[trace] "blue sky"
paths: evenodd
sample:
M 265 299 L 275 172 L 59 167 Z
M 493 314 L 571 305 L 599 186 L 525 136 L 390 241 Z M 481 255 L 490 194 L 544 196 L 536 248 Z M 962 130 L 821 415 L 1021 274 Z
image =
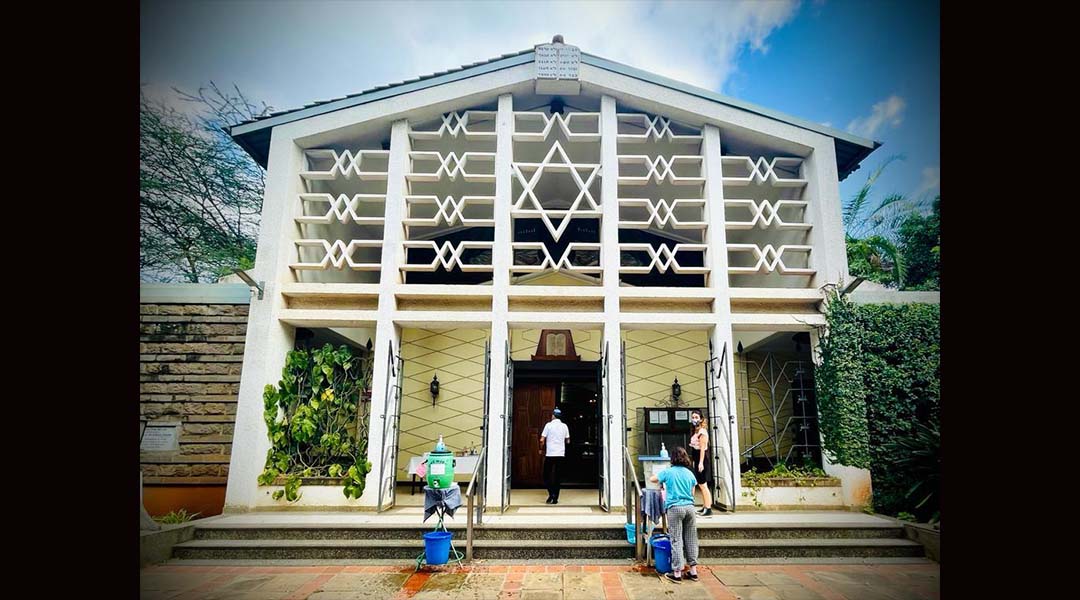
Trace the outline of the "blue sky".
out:
M 172 85 L 190 91 L 211 80 L 221 85 L 237 84 L 249 96 L 282 110 L 532 47 L 560 32 L 581 50 L 883 142 L 861 168 L 841 183 L 841 198 L 850 199 L 876 166 L 893 154 L 906 157 L 890 165 L 874 187 L 876 199 L 893 192 L 926 198 L 940 192 L 940 14 L 938 1 L 850 0 L 766 0 L 755 2 L 414 2 L 202 0 L 174 1 L 143 0 L 141 7 L 141 79 L 147 94 L 168 99 Z

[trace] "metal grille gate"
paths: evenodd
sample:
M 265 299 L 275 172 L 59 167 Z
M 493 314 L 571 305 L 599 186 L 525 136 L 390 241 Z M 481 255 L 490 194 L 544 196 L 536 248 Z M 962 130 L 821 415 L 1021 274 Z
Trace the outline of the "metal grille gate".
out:
M 731 409 L 729 394 L 729 366 L 726 359 L 726 341 L 718 358 L 714 354 L 711 340 L 709 346 L 710 358 L 705 362 L 706 380 L 706 399 L 712 431 L 709 436 L 712 453 L 714 486 L 714 502 L 733 512 L 736 506 L 735 481 L 736 474 L 733 467 L 734 446 L 733 431 L 735 424 L 735 416 Z M 730 499 L 729 503 L 720 501 L 721 498 Z M 725 493 L 721 496 L 722 488 Z
M 379 470 L 379 487 L 377 511 L 381 512 L 394 506 L 396 499 L 396 470 L 398 452 L 402 373 L 404 361 L 399 352 L 395 354 L 391 340 L 388 350 L 388 370 L 386 382 L 384 409 L 381 416 L 383 420 L 383 443 L 381 451 Z

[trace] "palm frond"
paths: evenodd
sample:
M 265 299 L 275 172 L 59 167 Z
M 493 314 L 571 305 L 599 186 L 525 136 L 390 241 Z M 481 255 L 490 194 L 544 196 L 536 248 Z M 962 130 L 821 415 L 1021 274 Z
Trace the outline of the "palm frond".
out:
M 904 155 L 892 155 L 888 158 L 873 171 L 868 176 L 866 181 L 860 190 L 846 204 L 843 209 L 843 221 L 849 228 L 860 222 L 860 215 L 868 200 L 874 184 L 878 178 L 889 164 L 895 160 L 904 160 Z

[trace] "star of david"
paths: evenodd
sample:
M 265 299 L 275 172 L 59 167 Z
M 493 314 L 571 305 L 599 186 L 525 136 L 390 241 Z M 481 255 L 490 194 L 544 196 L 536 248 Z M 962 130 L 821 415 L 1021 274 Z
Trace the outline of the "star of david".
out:
M 517 216 L 539 216 L 554 239 L 558 241 L 567 228 L 571 220 L 576 216 L 600 216 L 602 211 L 589 190 L 596 177 L 600 175 L 600 165 L 592 164 L 572 163 L 557 140 L 540 163 L 513 163 L 513 171 L 523 189 L 512 209 Z M 579 191 L 568 209 L 545 209 L 533 191 L 546 171 L 557 172 L 569 172 Z M 557 227 L 552 221 L 551 215 L 563 218 Z M 522 209 L 526 201 L 530 202 L 534 209 Z M 588 205 L 589 209 L 579 209 L 584 201 Z M 525 170 L 532 170 L 531 176 L 526 177 Z

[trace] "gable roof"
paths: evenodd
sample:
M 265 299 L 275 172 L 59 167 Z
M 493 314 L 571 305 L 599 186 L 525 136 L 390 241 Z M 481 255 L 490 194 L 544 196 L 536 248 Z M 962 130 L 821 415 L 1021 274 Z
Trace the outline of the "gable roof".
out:
M 267 164 L 271 129 L 276 126 L 472 77 L 533 62 L 535 57 L 535 49 L 532 48 L 399 82 L 377 86 L 351 95 L 312 103 L 300 108 L 281 111 L 231 126 L 228 131 L 235 141 L 263 167 Z M 859 167 L 859 163 L 882 143 L 829 127 L 638 69 L 627 65 L 582 52 L 580 62 L 593 66 L 723 104 L 828 136 L 834 139 L 839 180 L 843 179 Z

